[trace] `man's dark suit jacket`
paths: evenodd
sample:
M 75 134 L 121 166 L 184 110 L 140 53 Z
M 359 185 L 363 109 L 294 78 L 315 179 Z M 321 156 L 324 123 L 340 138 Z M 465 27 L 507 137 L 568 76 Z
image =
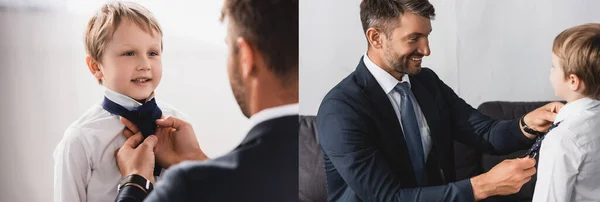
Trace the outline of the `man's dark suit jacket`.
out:
M 478 112 L 454 93 L 452 89 L 442 82 L 432 70 L 425 68 L 418 74 L 409 76 L 411 84 L 411 89 L 427 121 L 430 131 L 432 147 L 427 159 L 426 166 L 429 183 L 427 187 L 418 187 L 401 127 L 391 103 L 383 90 L 363 62 L 362 57 L 359 64 L 354 72 L 344 79 L 327 94 L 320 106 L 317 117 L 317 125 L 319 140 L 324 152 L 324 165 L 326 174 L 328 197 L 330 201 L 474 201 L 470 179 L 455 182 L 453 140 L 457 140 L 483 152 L 504 154 L 526 148 L 534 142 L 525 137 L 520 130 L 518 120 L 504 121 L 494 120 Z
M 241 144 L 231 153 L 216 159 L 200 162 L 185 162 L 168 169 L 159 181 L 157 186 L 144 201 L 161 202 L 171 201 L 175 202 L 200 201 L 298 201 L 298 141 L 299 117 L 295 115 L 276 118 L 260 123 L 251 129 Z M 127 186 L 119 194 L 116 201 L 142 201 L 144 194 L 138 187 Z

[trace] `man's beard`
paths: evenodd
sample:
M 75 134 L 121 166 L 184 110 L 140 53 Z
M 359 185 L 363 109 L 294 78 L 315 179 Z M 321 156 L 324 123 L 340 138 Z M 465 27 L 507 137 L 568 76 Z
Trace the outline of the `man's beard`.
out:
M 246 97 L 246 93 L 244 89 L 240 71 L 240 66 L 236 56 L 235 58 L 233 64 L 232 71 L 233 71 L 230 79 L 230 83 L 232 90 L 233 93 L 237 103 L 245 117 L 249 118 L 250 117 L 250 113 L 248 107 Z
M 384 52 L 384 57 L 385 59 L 394 71 L 404 74 L 413 75 L 419 73 L 421 70 L 421 66 L 420 62 L 419 62 L 415 64 L 410 64 L 411 60 L 409 59 L 412 57 L 421 57 L 422 59 L 423 55 L 416 52 L 418 51 L 416 50 L 411 53 L 403 55 L 399 55 L 396 53 L 394 51 L 391 47 L 386 47 L 385 51 Z

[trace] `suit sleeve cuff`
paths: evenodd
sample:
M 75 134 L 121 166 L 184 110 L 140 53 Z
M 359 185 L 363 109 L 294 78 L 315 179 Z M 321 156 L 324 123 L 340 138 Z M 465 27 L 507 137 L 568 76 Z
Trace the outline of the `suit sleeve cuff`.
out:
M 522 149 L 526 149 L 529 148 L 534 142 L 535 144 L 535 140 L 532 140 L 526 137 L 521 130 L 519 122 L 520 119 L 510 120 L 509 126 L 511 133 L 518 140 L 520 146 L 518 147 Z
M 475 200 L 473 192 L 472 185 L 470 181 L 470 179 L 466 179 L 464 180 L 463 180 L 453 183 L 458 189 L 459 191 L 458 200 L 456 201 L 474 202 Z

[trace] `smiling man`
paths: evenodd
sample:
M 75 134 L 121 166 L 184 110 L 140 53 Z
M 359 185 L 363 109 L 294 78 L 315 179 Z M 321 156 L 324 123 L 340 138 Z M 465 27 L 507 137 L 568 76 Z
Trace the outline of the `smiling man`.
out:
M 426 0 L 363 0 L 360 6 L 360 15 L 364 33 L 368 42 L 367 53 L 360 59 L 356 70 L 344 79 L 329 92 L 321 103 L 317 117 L 317 125 L 320 143 L 323 149 L 329 201 L 471 201 L 483 199 L 495 195 L 505 195 L 515 193 L 526 183 L 535 172 L 535 160 L 531 158 L 508 160 L 502 162 L 488 172 L 470 179 L 456 182 L 452 140 L 460 141 L 482 152 L 502 154 L 528 148 L 537 134 L 548 129 L 562 103 L 552 103 L 530 112 L 521 119 L 501 121 L 484 116 L 459 97 L 430 69 L 421 67 L 422 59 L 430 54 L 428 36 L 432 31 L 431 20 L 435 15 L 434 7 Z M 537 131 L 532 134 L 525 132 L 524 126 Z

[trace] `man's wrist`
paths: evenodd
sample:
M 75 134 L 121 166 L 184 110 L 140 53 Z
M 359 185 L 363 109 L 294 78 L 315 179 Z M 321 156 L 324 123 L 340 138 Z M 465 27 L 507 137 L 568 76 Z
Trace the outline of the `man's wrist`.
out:
M 124 188 L 129 186 L 134 187 L 136 187 L 142 190 L 146 195 L 150 193 L 153 189 L 153 183 L 151 182 L 146 178 L 140 175 L 134 174 L 132 174 L 127 176 L 122 179 L 117 187 L 118 192 L 119 192 Z
M 138 188 L 144 192 L 144 194 L 145 192 L 147 196 L 148 192 L 148 191 L 140 185 L 136 184 L 137 183 L 133 183 L 129 182 L 131 183 L 127 183 L 121 186 L 119 191 L 123 189 L 128 186 L 133 186 Z
M 541 135 L 543 135 L 543 132 L 540 132 L 532 128 L 526 123 L 526 119 L 527 115 L 523 115 L 519 120 L 519 127 L 521 131 L 527 138 L 532 140 Z
M 151 173 L 148 177 L 148 175 L 141 174 L 144 173 L 136 170 L 135 170 L 131 172 L 130 172 L 125 175 L 121 176 L 124 178 L 131 175 L 137 175 L 141 176 L 149 181 L 154 184 L 155 182 L 153 174 Z
M 470 180 L 475 201 L 483 200 L 491 195 L 488 187 L 486 183 L 485 182 L 485 173 L 480 175 L 479 175 L 472 178 Z

